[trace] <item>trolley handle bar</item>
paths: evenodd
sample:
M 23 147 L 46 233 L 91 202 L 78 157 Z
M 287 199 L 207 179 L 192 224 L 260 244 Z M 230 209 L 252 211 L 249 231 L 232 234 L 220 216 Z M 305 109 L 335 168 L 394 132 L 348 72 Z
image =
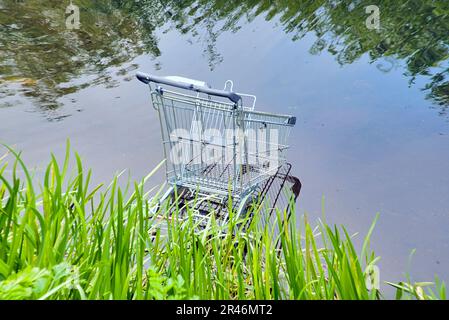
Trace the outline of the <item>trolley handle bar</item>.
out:
M 241 96 L 233 92 L 229 91 L 222 90 L 203 87 L 199 87 L 192 84 L 189 84 L 172 80 L 162 77 L 148 74 L 140 72 L 137 72 L 136 75 L 137 79 L 146 84 L 148 84 L 151 82 L 168 85 L 171 86 L 183 89 L 190 90 L 214 96 L 217 96 L 227 98 L 236 104 L 241 100 Z

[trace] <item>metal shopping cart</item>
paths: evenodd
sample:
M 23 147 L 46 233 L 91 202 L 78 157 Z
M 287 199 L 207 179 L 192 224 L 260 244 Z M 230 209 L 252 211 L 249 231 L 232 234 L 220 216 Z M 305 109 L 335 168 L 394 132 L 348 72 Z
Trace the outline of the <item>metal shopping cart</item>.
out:
M 232 196 L 233 206 L 238 215 L 245 211 L 251 202 L 265 198 L 271 193 L 272 209 L 279 203 L 280 199 L 290 192 L 294 194 L 294 200 L 298 197 L 301 186 L 299 180 L 290 175 L 291 165 L 286 162 L 285 152 L 288 147 L 287 142 L 291 129 L 297 123 L 294 116 L 255 111 L 256 97 L 252 95 L 233 92 L 233 83 L 228 79 L 223 90 L 213 89 L 205 82 L 179 77 L 162 77 L 137 72 L 137 78 L 142 82 L 149 85 L 153 107 L 158 111 L 166 166 L 166 175 L 170 188 L 162 199 L 172 196 L 176 193 L 181 195 L 182 201 L 187 201 L 197 194 L 203 195 L 208 200 L 198 205 L 198 210 L 207 216 L 213 202 L 215 211 L 225 222 L 228 212 L 227 199 Z

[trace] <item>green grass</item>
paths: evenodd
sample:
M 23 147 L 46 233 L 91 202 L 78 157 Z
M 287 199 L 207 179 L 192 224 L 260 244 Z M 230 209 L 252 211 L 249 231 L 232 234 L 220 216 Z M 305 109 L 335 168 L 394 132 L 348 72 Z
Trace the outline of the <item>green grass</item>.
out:
M 52 156 L 42 181 L 38 182 L 22 161 L 20 155 L 8 147 L 9 156 L 0 160 L 0 299 L 382 299 L 382 294 L 377 290 L 367 288 L 367 267 L 377 264 L 378 259 L 369 248 L 369 240 L 374 224 L 366 237 L 361 251 L 357 252 L 351 237 L 343 227 L 330 226 L 321 220 L 312 225 L 304 215 L 296 222 L 295 213 L 289 222 L 284 224 L 285 212 L 278 212 L 276 222 L 267 223 L 259 212 L 261 206 L 253 206 L 250 210 L 254 218 L 247 229 L 243 228 L 246 217 L 238 217 L 232 213 L 228 226 L 221 226 L 212 216 L 204 229 L 198 227 L 194 204 L 185 208 L 188 215 L 178 219 L 181 209 L 177 201 L 164 203 L 155 214 L 152 209 L 156 200 L 148 201 L 147 181 L 157 168 L 140 182 L 119 187 L 118 175 L 107 185 L 90 186 L 91 171 L 85 171 L 79 156 L 75 153 L 74 172 L 69 174 L 70 160 L 70 148 L 68 143 L 65 159 L 61 164 Z M 389 283 L 397 288 L 397 299 L 446 299 L 445 286 L 438 281 L 429 288 L 427 283 L 405 282 Z M 279 251 L 276 245 L 279 241 L 281 245 Z M 9 165 L 5 159 L 13 159 Z

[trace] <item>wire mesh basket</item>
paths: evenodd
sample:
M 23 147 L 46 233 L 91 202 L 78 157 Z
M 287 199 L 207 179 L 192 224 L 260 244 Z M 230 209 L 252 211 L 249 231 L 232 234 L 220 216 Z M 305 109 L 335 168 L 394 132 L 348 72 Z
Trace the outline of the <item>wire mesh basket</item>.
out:
M 291 129 L 297 121 L 293 116 L 254 111 L 256 96 L 241 94 L 226 90 L 211 89 L 205 82 L 178 77 L 159 77 L 138 72 L 137 76 L 139 80 L 149 85 L 153 107 L 158 111 L 159 116 L 166 167 L 167 181 L 174 186 L 183 187 L 201 192 L 226 196 L 230 194 L 237 199 L 248 195 L 278 172 L 278 169 L 286 163 L 285 151 L 288 147 L 288 140 Z M 232 82 L 229 81 L 224 85 L 232 90 Z M 245 103 L 246 100 L 252 100 L 252 103 Z

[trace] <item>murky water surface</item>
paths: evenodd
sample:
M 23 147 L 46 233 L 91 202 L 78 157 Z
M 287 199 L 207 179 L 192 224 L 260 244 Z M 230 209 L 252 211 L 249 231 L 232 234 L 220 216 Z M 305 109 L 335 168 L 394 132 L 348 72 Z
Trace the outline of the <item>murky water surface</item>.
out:
M 258 110 L 293 114 L 298 117 L 288 157 L 303 185 L 300 201 L 300 213 L 306 211 L 313 219 L 321 216 L 323 195 L 326 217 L 330 222 L 346 225 L 351 232 L 366 233 L 377 211 L 381 214 L 372 242 L 373 248 L 381 258 L 381 280 L 399 280 L 405 271 L 409 270 L 415 280 L 432 280 L 435 273 L 448 282 L 449 256 L 449 3 L 444 1 L 375 1 L 380 10 L 379 30 L 372 29 L 373 23 L 365 9 L 372 1 L 234 1 L 154 1 L 73 1 L 80 9 L 80 29 L 66 28 L 74 25 L 65 11 L 69 1 L 23 1 L 0 1 L 0 140 L 22 150 L 25 159 L 38 172 L 44 168 L 51 151 L 62 154 L 67 137 L 94 172 L 95 181 L 104 181 L 123 169 L 129 169 L 133 178 L 140 179 L 161 161 L 162 153 L 157 115 L 150 105 L 147 89 L 133 77 L 137 70 L 163 75 L 178 75 L 209 81 L 214 87 L 222 87 L 226 79 L 234 79 L 236 90 L 258 94 Z M 417 250 L 408 269 L 408 256 L 413 248 Z M 162 179 L 162 173 L 155 177 L 155 184 Z

